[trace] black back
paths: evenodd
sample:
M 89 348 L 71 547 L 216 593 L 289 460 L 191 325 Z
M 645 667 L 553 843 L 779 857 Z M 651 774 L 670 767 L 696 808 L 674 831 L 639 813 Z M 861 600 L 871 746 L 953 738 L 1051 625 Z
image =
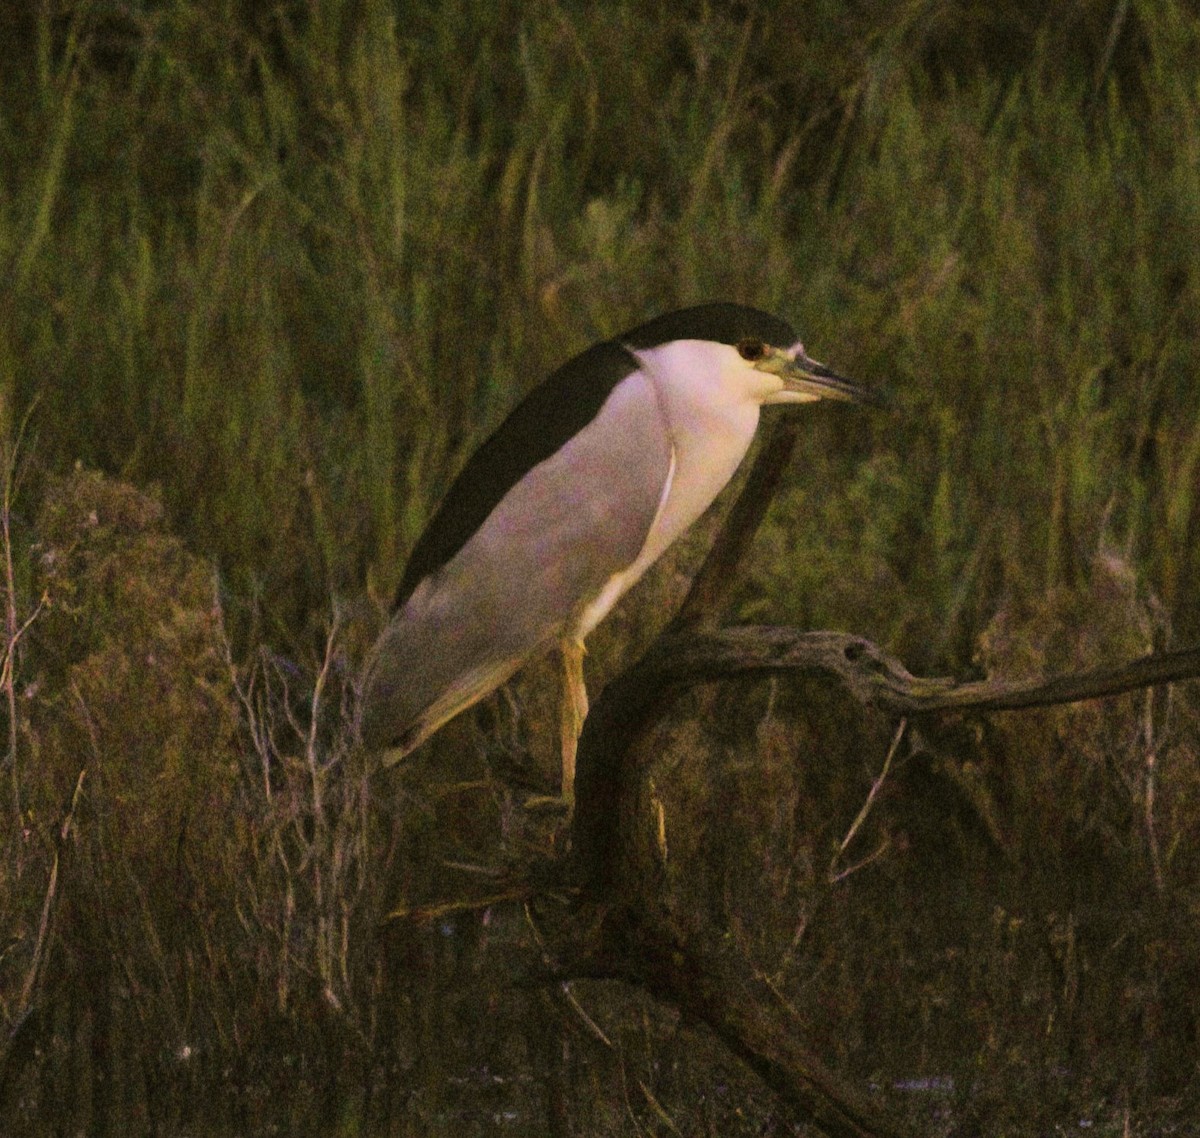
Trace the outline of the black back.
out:
M 412 552 L 395 599 L 395 608 L 402 607 L 419 583 L 451 560 L 479 528 L 508 491 L 531 469 L 552 455 L 596 416 L 613 388 L 637 369 L 637 361 L 627 348 L 644 349 L 680 339 L 697 339 L 732 344 L 751 337 L 775 346 L 789 346 L 797 337 L 786 323 L 758 310 L 721 302 L 670 312 L 613 339 L 599 343 L 565 363 L 527 395 L 464 465 Z

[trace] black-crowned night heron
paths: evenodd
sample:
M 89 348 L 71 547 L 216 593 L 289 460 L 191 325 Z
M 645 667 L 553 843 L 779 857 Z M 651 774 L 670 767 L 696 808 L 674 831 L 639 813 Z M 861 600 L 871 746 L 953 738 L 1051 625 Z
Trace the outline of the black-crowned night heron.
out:
M 413 551 L 396 598 L 395 613 L 370 653 L 364 676 L 360 721 L 363 742 L 393 763 L 408 754 L 442 725 L 505 682 L 523 663 L 558 644 L 566 676 L 562 713 L 562 796 L 572 798 L 576 741 L 588 709 L 582 666 L 584 639 L 624 594 L 717 497 L 748 452 L 764 404 L 805 403 L 825 398 L 872 402 L 870 393 L 810 359 L 786 322 L 752 308 L 722 302 L 676 311 L 594 346 L 563 365 L 525 398 L 464 466 Z

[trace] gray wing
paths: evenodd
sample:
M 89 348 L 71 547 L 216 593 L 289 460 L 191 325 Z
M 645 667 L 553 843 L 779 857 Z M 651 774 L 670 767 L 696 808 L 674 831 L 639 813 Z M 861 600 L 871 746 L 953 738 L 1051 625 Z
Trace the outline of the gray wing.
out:
M 496 431 L 477 448 L 452 483 L 410 554 L 396 598 L 395 609 L 401 609 L 419 583 L 449 562 L 481 526 L 503 498 L 531 467 L 549 458 L 595 419 L 614 388 L 639 367 L 636 358 L 620 344 L 605 340 L 568 361 L 527 394 Z
M 451 718 L 505 681 L 525 660 L 547 646 L 614 575 L 629 567 L 640 553 L 663 496 L 672 457 L 670 433 L 651 380 L 636 371 L 615 387 L 592 422 L 513 486 L 454 557 L 419 584 L 380 637 L 368 661 L 361 713 L 361 734 L 368 747 L 397 749 L 399 758 Z

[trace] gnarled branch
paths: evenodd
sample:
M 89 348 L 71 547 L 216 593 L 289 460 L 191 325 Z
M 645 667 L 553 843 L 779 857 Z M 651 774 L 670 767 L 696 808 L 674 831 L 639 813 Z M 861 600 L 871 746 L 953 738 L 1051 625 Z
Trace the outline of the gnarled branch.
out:
M 686 930 L 665 899 L 660 871 L 639 835 L 642 785 L 655 756 L 640 752 L 637 740 L 690 685 L 749 673 L 787 672 L 827 677 L 867 708 L 917 720 L 925 717 L 1037 707 L 1093 699 L 1200 675 L 1200 648 L 1156 654 L 1123 664 L 1057 677 L 961 683 L 951 678 L 920 678 L 864 637 L 832 632 L 806 632 L 784 627 L 712 628 L 723 598 L 780 482 L 796 438 L 794 425 L 786 419 L 775 424 L 677 618 L 638 663 L 612 682 L 592 709 L 580 740 L 573 839 L 573 877 L 594 901 L 600 916 L 578 958 L 579 974 L 617 975 L 639 984 L 704 1023 L 797 1110 L 797 1117 L 838 1138 L 903 1134 L 902 1124 L 825 1066 L 797 1037 L 797 1027 L 749 965 L 712 930 Z

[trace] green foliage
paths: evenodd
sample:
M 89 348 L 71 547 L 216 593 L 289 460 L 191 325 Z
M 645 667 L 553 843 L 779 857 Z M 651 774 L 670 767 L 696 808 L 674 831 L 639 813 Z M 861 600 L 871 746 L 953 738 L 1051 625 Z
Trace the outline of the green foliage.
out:
M 1088 117 L 1040 52 L 1008 90 L 989 82 L 918 111 L 910 89 L 897 89 L 869 152 L 853 169 L 823 310 L 837 312 L 839 294 L 850 321 L 872 329 L 870 355 L 843 365 L 854 372 L 893 370 L 906 415 L 876 428 L 871 462 L 842 493 L 814 502 L 806 480 L 795 491 L 806 500 L 788 534 L 794 557 L 770 562 L 802 575 L 797 618 L 817 624 L 844 624 L 872 606 L 880 548 L 900 588 L 884 601 L 893 617 L 872 630 L 895 643 L 897 617 L 911 633 L 897 642 L 910 652 L 932 652 L 931 664 L 961 662 L 991 609 L 1008 588 L 1027 594 L 1075 582 L 1091 560 L 1109 546 L 1137 553 L 1185 633 L 1195 634 L 1196 601 L 1169 566 L 1180 554 L 1194 567 L 1194 554 L 1175 542 L 1170 502 L 1182 494 L 1190 528 L 1196 526 L 1195 473 L 1188 457 L 1198 415 L 1192 311 L 1195 295 L 1193 189 L 1180 194 L 1174 182 L 1187 175 L 1178 156 L 1195 148 L 1194 104 L 1164 90 L 1146 131 L 1114 87 Z M 837 584 L 827 602 L 832 565 L 841 559 L 843 572 L 864 569 L 859 590 Z M 878 486 L 880 468 L 893 470 L 891 487 Z

